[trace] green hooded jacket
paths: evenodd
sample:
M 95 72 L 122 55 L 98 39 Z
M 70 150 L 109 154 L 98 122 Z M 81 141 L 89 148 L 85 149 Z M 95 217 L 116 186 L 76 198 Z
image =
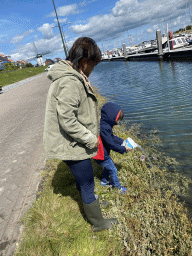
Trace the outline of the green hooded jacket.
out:
M 48 92 L 46 105 L 44 129 L 44 133 L 43 137 L 46 159 L 77 160 L 82 160 L 94 157 L 97 153 L 97 149 L 95 147 L 99 134 L 99 126 L 98 103 L 95 95 L 83 75 L 74 69 L 65 61 L 61 61 L 53 66 L 48 73 L 47 77 L 53 81 Z

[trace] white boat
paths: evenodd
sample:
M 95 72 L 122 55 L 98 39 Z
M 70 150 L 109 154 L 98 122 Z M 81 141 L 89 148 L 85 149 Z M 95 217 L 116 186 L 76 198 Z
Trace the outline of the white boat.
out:
M 157 42 L 154 40 L 150 40 L 152 41 L 145 41 L 137 45 L 129 47 L 127 47 L 127 55 L 137 54 L 142 53 L 152 52 L 156 50 L 157 48 Z
M 102 57 L 101 60 L 103 61 L 107 60 L 106 61 L 111 59 L 112 56 L 107 54 L 108 53 L 102 53 Z
M 189 45 L 185 36 L 178 36 L 180 37 L 176 37 L 170 40 L 169 41 L 170 48 L 173 50 L 176 49 L 183 47 L 185 47 Z
M 180 48 L 184 48 L 188 46 L 190 44 L 187 42 L 187 38 L 184 36 L 177 36 L 179 37 L 175 37 L 169 40 L 169 50 L 168 48 L 167 37 L 162 38 L 163 51 L 166 52 L 170 50 L 175 50 Z
M 131 47 L 126 47 L 127 56 L 128 55 L 130 55 L 139 53 L 142 49 L 140 46 L 129 46 Z
M 151 48 L 152 46 L 151 42 L 149 41 L 144 41 L 144 43 L 143 41 L 141 45 L 143 46 L 143 50 L 147 50 Z
M 115 48 L 112 52 L 112 57 L 119 57 L 123 55 L 122 49 L 118 48 Z

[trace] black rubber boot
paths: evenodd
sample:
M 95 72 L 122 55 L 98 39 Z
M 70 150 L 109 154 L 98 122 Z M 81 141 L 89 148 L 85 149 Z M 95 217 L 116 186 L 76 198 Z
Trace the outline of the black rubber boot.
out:
M 93 203 L 89 204 L 84 204 L 83 202 L 84 210 L 85 212 L 87 217 L 93 226 L 93 231 L 97 232 L 106 229 L 112 229 L 112 228 L 114 224 L 118 224 L 118 222 L 116 218 L 108 219 L 104 219 L 101 213 L 100 205 L 99 202 L 99 198 L 97 198 Z

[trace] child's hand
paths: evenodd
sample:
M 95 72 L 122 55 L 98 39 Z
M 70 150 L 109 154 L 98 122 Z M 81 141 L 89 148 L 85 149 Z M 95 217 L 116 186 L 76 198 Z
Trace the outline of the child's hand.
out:
M 128 152 L 133 149 L 131 148 L 126 145 L 125 144 L 126 152 Z

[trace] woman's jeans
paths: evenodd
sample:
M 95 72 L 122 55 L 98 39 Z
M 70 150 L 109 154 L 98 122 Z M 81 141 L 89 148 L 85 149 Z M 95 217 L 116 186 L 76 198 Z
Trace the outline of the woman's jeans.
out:
M 111 179 L 111 184 L 116 187 L 120 187 L 121 185 L 118 178 L 117 173 L 117 169 L 114 164 L 112 159 L 111 158 L 110 156 L 109 159 L 103 160 L 95 160 L 100 166 L 104 168 L 102 175 L 102 180 L 101 180 L 103 183 L 107 183 L 109 180 L 109 175 Z
M 94 192 L 94 185 L 95 185 L 94 181 L 94 177 L 92 165 L 90 158 L 85 160 L 75 161 L 64 161 L 69 167 L 76 180 L 76 187 L 81 193 L 83 203 L 88 204 L 89 204 L 96 200 Z

